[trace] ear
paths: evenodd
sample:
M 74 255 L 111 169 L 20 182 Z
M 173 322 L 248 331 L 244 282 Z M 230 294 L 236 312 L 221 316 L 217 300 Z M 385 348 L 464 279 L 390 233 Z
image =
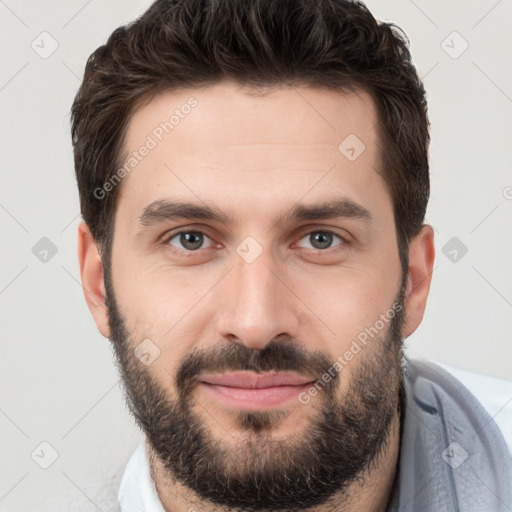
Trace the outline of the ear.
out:
M 105 302 L 106 293 L 105 291 L 103 267 L 98 249 L 95 241 L 87 225 L 83 221 L 78 228 L 78 255 L 82 285 L 86 302 L 99 330 L 104 337 L 109 338 L 108 312 Z
M 418 234 L 411 242 L 409 248 L 409 268 L 405 293 L 405 321 L 402 335 L 405 339 L 414 332 L 422 321 L 425 309 L 431 282 L 435 254 L 434 241 L 434 235 L 432 227 L 428 225 L 424 225 Z

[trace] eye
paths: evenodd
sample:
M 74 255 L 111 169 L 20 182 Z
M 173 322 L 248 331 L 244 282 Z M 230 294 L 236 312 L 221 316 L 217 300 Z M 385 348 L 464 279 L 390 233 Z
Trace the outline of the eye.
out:
M 182 251 L 195 251 L 203 247 L 205 240 L 209 240 L 211 243 L 210 248 L 213 243 L 210 238 L 203 233 L 199 231 L 182 231 L 172 235 L 167 238 L 166 243 L 168 243 L 174 247 Z
M 336 245 L 342 245 L 346 242 L 342 237 L 330 231 L 321 230 L 317 230 L 309 233 L 300 240 L 308 240 L 312 246 L 306 248 L 318 250 L 323 250 L 331 248 L 334 239 L 338 239 L 340 243 Z M 298 246 L 301 246 L 300 241 Z

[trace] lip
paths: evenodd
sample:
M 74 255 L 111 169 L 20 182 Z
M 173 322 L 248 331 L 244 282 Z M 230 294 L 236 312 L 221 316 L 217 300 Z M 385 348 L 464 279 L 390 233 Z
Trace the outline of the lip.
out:
M 216 374 L 208 375 L 200 379 L 204 383 L 237 388 L 256 389 L 268 388 L 278 386 L 287 386 L 302 385 L 314 381 L 310 378 L 301 377 L 295 374 L 289 373 L 258 373 L 243 371 L 239 372 L 230 372 L 222 374 Z
M 200 379 L 200 386 L 212 398 L 234 408 L 254 411 L 269 409 L 284 405 L 293 399 L 297 400 L 298 395 L 312 385 L 313 379 L 290 373 L 263 373 L 257 374 L 253 372 L 228 372 L 230 373 L 206 375 Z

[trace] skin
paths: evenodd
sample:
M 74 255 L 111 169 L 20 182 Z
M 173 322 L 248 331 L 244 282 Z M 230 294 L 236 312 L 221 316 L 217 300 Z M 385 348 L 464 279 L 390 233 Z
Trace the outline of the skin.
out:
M 261 95 L 227 81 L 202 89 L 170 91 L 159 95 L 132 116 L 124 146 L 127 153 L 137 150 L 156 127 L 193 95 L 199 103 L 129 174 L 120 187 L 112 250 L 112 278 L 117 300 L 133 339 L 151 339 L 161 352 L 151 367 L 152 376 L 176 398 L 172 379 L 182 358 L 194 348 L 205 349 L 221 342 L 242 344 L 259 349 L 284 333 L 308 350 L 320 350 L 333 361 L 345 353 L 361 331 L 372 325 L 389 309 L 399 290 L 401 272 L 391 198 L 381 173 L 376 108 L 367 92 L 335 92 L 312 88 L 283 88 Z M 422 319 L 430 285 L 434 256 L 433 230 L 426 224 L 410 245 L 403 338 L 413 333 Z M 352 484 L 346 510 L 385 510 L 395 472 L 399 443 L 398 417 L 386 448 L 363 486 Z M 102 264 L 97 245 L 86 224 L 80 224 L 78 249 L 81 276 L 87 302 L 101 335 L 109 337 Z M 143 227 L 139 219 L 145 207 L 157 200 L 171 199 L 215 207 L 231 217 L 229 224 L 208 220 L 164 220 Z M 341 197 L 367 209 L 372 219 L 342 218 L 299 221 L 279 221 L 280 216 L 298 204 L 312 205 Z M 247 432 L 239 429 L 232 408 L 220 406 L 198 386 L 193 397 L 209 412 L 203 416 L 214 435 L 227 444 L 242 441 Z M 316 396 L 308 404 L 292 403 L 272 434 L 282 440 L 304 429 L 322 397 Z M 162 503 L 167 510 L 186 511 L 191 500 L 190 492 L 176 484 L 170 486 L 157 460 L 151 466 Z M 200 250 L 187 251 L 177 236 L 170 242 L 162 237 L 181 230 L 199 230 L 207 235 Z M 350 134 L 355 134 L 366 146 L 356 161 L 349 161 L 337 146 Z M 254 238 L 263 252 L 249 264 L 235 250 L 248 235 Z M 319 230 L 335 232 L 331 248 L 316 250 L 309 235 Z M 340 374 L 339 397 L 343 396 L 358 361 L 357 355 Z

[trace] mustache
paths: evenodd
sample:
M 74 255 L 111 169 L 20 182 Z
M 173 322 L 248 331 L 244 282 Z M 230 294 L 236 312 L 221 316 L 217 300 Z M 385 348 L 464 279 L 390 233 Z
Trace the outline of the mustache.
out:
M 175 378 L 176 389 L 184 396 L 189 395 L 203 373 L 222 373 L 236 371 L 253 371 L 257 373 L 274 371 L 276 372 L 291 371 L 313 377 L 315 381 L 321 378 L 332 366 L 333 362 L 323 352 L 317 351 L 311 352 L 292 342 L 284 342 L 280 340 L 272 340 L 262 349 L 250 348 L 244 345 L 235 343 L 217 345 L 209 349 L 195 350 L 189 353 L 181 363 Z M 330 384 L 335 387 L 340 380 L 337 371 Z

